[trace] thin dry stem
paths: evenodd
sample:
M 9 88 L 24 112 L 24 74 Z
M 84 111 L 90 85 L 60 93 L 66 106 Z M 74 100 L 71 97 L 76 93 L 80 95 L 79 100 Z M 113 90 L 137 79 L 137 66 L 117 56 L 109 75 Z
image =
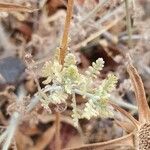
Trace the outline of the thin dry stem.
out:
M 126 121 L 122 121 L 115 119 L 114 120 L 115 124 L 116 124 L 122 128 L 126 133 L 130 133 L 134 131 L 133 130 L 135 129 L 135 126 L 131 123 Z
M 20 12 L 32 12 L 36 10 L 38 9 L 35 9 L 31 8 L 21 5 L 12 3 L 8 3 L 0 2 L 0 11 L 9 12 L 19 11 Z
M 67 10 L 67 14 L 65 22 L 65 25 L 63 35 L 62 41 L 60 47 L 60 59 L 59 59 L 62 65 L 64 63 L 64 59 L 67 51 L 68 45 L 68 36 L 70 27 L 71 19 L 72 19 L 73 5 L 74 0 L 68 0 Z
M 76 148 L 67 148 L 64 150 L 92 150 L 90 149 L 97 150 L 105 150 L 111 147 L 112 148 L 120 146 L 124 145 L 122 146 L 129 146 L 133 147 L 134 146 L 133 137 L 134 136 L 133 133 L 130 133 L 130 134 L 123 136 L 123 137 L 112 140 L 105 142 L 91 144 L 87 144 Z
M 142 80 L 137 71 L 135 67 L 134 69 L 134 66 L 130 63 L 128 66 L 128 72 L 130 76 L 132 83 L 133 84 L 136 97 L 138 107 L 139 117 L 139 121 L 142 123 L 148 122 L 150 119 L 150 112 L 148 104 L 146 98 L 144 87 Z
M 57 150 L 61 150 L 61 146 L 60 133 L 60 113 L 58 112 L 56 112 L 55 117 L 56 115 L 55 122 L 55 149 Z
M 132 46 L 132 33 L 131 20 L 131 16 L 129 6 L 129 0 L 125 0 L 125 3 L 126 15 L 127 28 L 128 34 L 128 45 L 130 49 Z
M 88 37 L 88 38 L 81 42 L 72 47 L 72 49 L 77 51 L 79 48 L 84 47 L 90 42 L 95 39 L 108 30 L 118 23 L 123 17 L 124 19 L 124 14 L 122 15 L 118 18 L 117 18 L 114 20 L 109 24 L 104 27 L 99 31 L 95 33 L 94 33 Z
M 140 125 L 138 121 L 131 115 L 129 114 L 131 113 L 129 113 L 120 107 L 115 104 L 111 102 L 109 102 L 111 105 L 112 106 L 122 114 L 128 118 L 134 125 L 138 130 L 139 125 Z

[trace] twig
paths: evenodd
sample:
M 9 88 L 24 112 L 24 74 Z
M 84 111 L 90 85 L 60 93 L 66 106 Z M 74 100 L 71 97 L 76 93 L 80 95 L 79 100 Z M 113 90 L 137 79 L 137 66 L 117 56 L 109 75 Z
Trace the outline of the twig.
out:
M 107 1 L 110 1 L 108 0 L 102 0 L 104 1 L 100 1 L 99 4 L 97 4 L 95 8 L 86 15 L 77 25 L 77 26 L 85 23 L 90 19 L 96 15 L 96 14 L 102 7 Z
M 111 101 L 120 106 L 135 112 L 139 111 L 138 110 L 137 106 L 134 105 L 130 103 L 126 102 L 122 99 L 117 97 L 117 100 L 115 96 L 111 95 L 110 97 Z
M 60 119 L 60 112 L 56 112 L 55 117 L 56 117 L 55 120 L 55 149 L 57 150 L 61 150 L 61 146 L 60 133 L 60 127 L 61 129 L 60 122 L 61 122 Z
M 30 12 L 30 13 L 35 11 L 39 9 L 37 9 L 29 8 L 25 6 L 17 4 L 11 3 L 5 3 L 7 2 L 3 3 L 5 2 L 0 2 L 0 11 L 4 12 L 2 11 L 7 12 L 12 12 L 16 11 L 23 12 Z
M 64 60 L 68 46 L 68 37 L 70 26 L 72 16 L 73 8 L 73 1 L 75 0 L 68 0 L 67 11 L 67 16 L 66 17 L 64 30 L 63 35 L 62 41 L 60 47 L 60 59 L 59 59 L 62 65 L 64 62 Z
M 117 105 L 113 103 L 110 101 L 109 104 L 115 109 L 128 118 L 134 125 L 135 128 L 136 126 L 137 130 L 140 124 L 132 115 Z
M 123 4 L 120 5 L 120 6 L 113 10 L 108 10 L 106 14 L 101 18 L 97 20 L 96 24 L 97 28 L 98 28 L 100 24 L 102 24 L 107 21 L 116 16 L 118 16 L 119 18 L 120 14 L 121 14 L 125 13 L 123 11 Z
M 128 40 L 128 45 L 130 49 L 132 46 L 132 33 L 131 20 L 131 16 L 129 6 L 129 0 L 125 0 L 125 5 L 126 9 L 125 7 L 126 11 L 126 19 L 127 27 L 128 37 L 129 35 Z
M 95 33 L 94 33 L 91 35 L 86 39 L 80 43 L 76 45 L 75 44 L 72 48 L 73 50 L 77 50 L 82 47 L 85 47 L 88 43 L 96 38 L 108 30 L 119 22 L 124 16 L 123 14 L 121 17 L 116 19 L 106 26 L 104 27 L 99 31 Z
M 12 117 L 10 123 L 9 127 L 8 127 L 6 132 L 7 132 L 6 140 L 2 148 L 2 150 L 8 150 L 9 147 L 11 143 L 13 137 L 18 126 L 20 118 L 20 114 L 17 112 L 15 112 Z
M 67 148 L 63 150 L 86 150 L 90 149 L 97 150 L 102 150 L 110 148 L 114 148 L 118 146 L 126 145 L 129 146 L 133 146 L 133 133 L 131 133 L 129 134 L 124 136 L 120 138 L 115 139 L 110 141 L 97 143 L 83 145 L 83 146 L 76 147 L 72 148 Z
M 19 124 L 19 122 L 21 117 L 21 113 L 18 113 L 17 111 L 13 113 L 11 118 L 10 121 L 9 125 L 5 131 L 0 137 L 0 142 L 1 144 L 4 140 L 5 141 L 2 147 L 2 150 L 8 150 L 9 147 L 11 143 L 12 139 Z M 23 101 L 23 99 L 26 94 L 26 92 L 22 86 L 20 86 L 18 93 L 18 98 L 16 100 L 17 103 L 21 101 Z

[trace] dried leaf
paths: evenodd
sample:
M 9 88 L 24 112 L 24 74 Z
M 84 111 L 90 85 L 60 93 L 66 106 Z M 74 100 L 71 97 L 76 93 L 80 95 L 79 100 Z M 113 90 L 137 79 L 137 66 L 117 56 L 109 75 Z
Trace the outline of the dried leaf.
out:
M 128 72 L 130 76 L 134 89 L 136 97 L 138 108 L 139 116 L 139 120 L 141 123 L 144 122 L 149 121 L 150 119 L 149 120 L 150 116 L 150 111 L 146 98 L 146 96 L 143 83 L 141 78 L 136 69 L 132 64 L 129 64 L 127 70 L 128 68 Z
M 122 114 L 128 118 L 133 124 L 134 126 L 138 128 L 139 126 L 139 122 L 129 113 L 120 107 L 111 102 L 108 103 L 111 104 L 114 108 L 115 109 L 119 111 L 120 113 L 121 111 L 121 115 Z

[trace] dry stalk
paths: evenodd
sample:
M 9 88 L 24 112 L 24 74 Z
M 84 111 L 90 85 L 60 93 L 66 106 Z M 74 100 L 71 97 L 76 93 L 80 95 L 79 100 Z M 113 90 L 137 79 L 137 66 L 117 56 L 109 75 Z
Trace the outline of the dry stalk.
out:
M 134 65 L 130 64 L 128 66 L 128 72 L 132 81 L 132 85 L 133 83 L 135 93 L 138 106 L 139 116 L 139 120 L 141 123 L 146 122 L 150 120 L 150 112 L 148 104 L 146 98 L 144 87 L 142 80 L 137 71 L 133 66 Z
M 118 18 L 117 18 L 114 20 L 109 24 L 104 27 L 99 31 L 95 33 L 94 33 L 88 37 L 88 38 L 81 42 L 73 46 L 72 49 L 73 50 L 77 51 L 79 48 L 84 47 L 90 42 L 98 37 L 102 34 L 109 30 L 111 28 L 115 25 L 123 18 L 124 18 L 124 13 L 123 15 Z
M 56 112 L 55 117 L 56 115 L 55 120 L 55 149 L 57 150 L 61 150 L 61 145 L 60 132 L 60 127 L 61 129 L 60 122 L 60 113 L 58 112 Z
M 19 4 L 9 3 L 0 2 L 0 11 L 9 12 L 19 11 L 20 12 L 32 12 L 38 10 L 36 9 L 30 8 Z
M 129 0 L 125 0 L 125 4 L 126 14 L 126 22 L 127 26 L 128 38 L 128 45 L 130 49 L 132 46 L 132 33 L 131 20 L 131 16 L 129 4 Z
M 64 63 L 64 59 L 67 51 L 68 45 L 68 37 L 70 26 L 71 21 L 72 17 L 73 7 L 73 0 L 68 0 L 67 10 L 67 14 L 65 22 L 64 33 L 63 31 L 63 36 L 60 47 L 60 58 L 59 59 L 62 65 Z

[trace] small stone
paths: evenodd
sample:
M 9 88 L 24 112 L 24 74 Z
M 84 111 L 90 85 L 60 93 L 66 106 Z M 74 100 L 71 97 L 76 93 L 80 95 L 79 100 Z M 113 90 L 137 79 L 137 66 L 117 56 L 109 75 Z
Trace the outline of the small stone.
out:
M 18 80 L 23 72 L 24 72 L 25 68 L 25 65 L 21 59 L 13 57 L 8 57 L 6 58 L 0 59 L 0 85 L 7 84 L 15 84 L 19 81 Z

